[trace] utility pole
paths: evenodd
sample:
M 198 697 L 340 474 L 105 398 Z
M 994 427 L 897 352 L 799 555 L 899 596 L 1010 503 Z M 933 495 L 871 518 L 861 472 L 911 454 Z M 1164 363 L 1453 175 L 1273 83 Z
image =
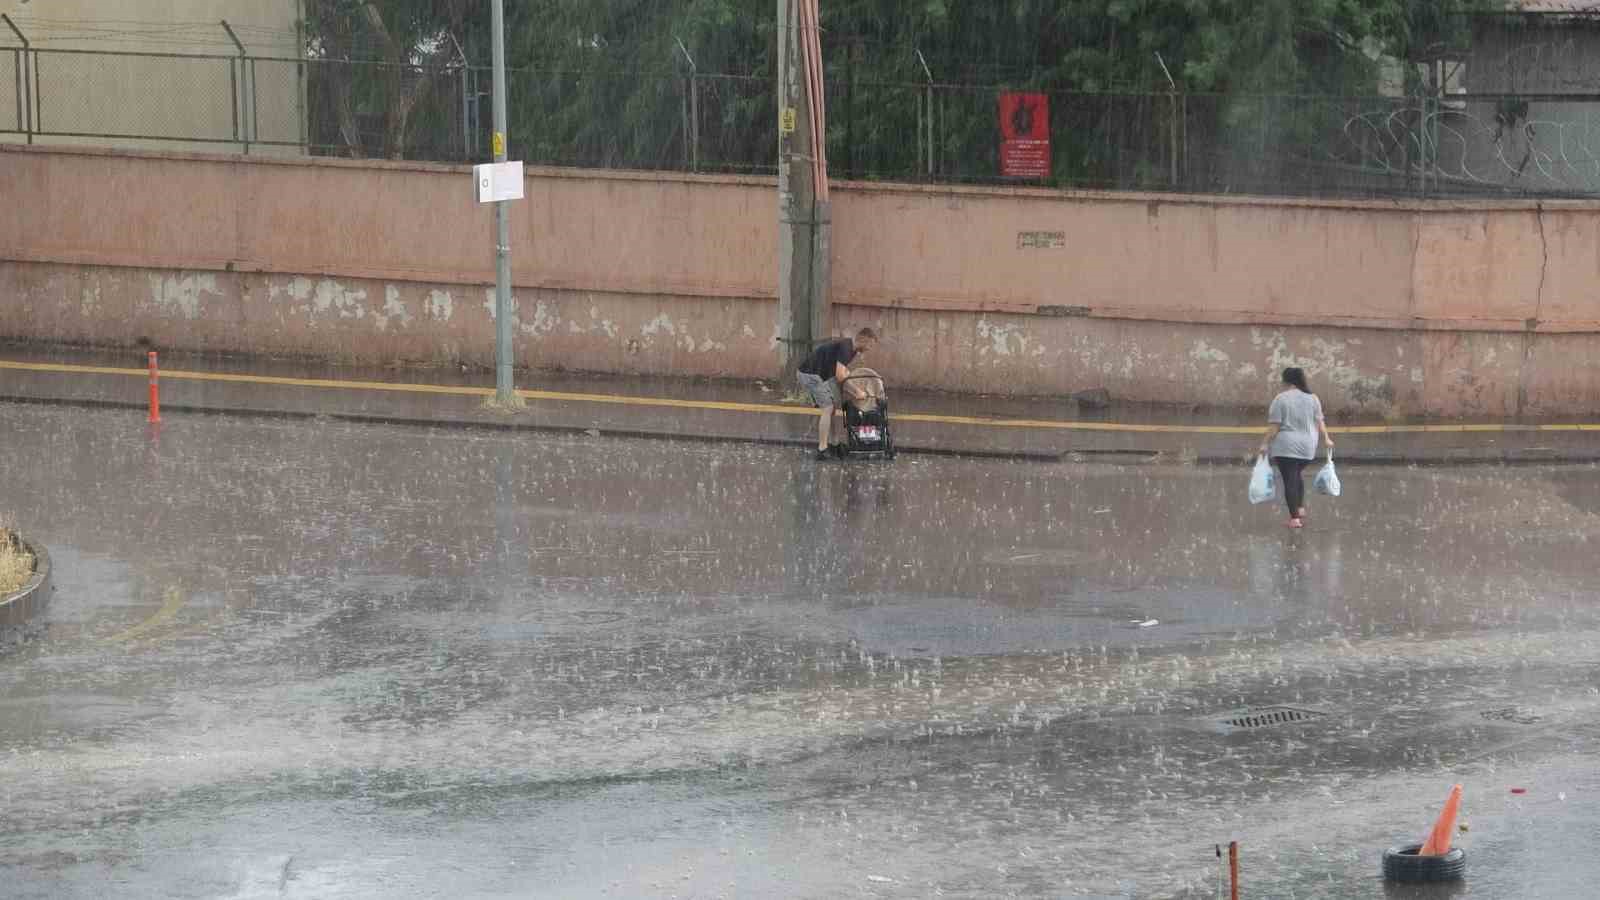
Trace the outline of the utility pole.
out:
M 496 233 L 496 390 L 494 404 L 504 409 L 514 409 L 524 404 L 515 393 L 513 383 L 512 303 L 511 290 L 509 201 L 501 200 L 495 203 Z M 507 163 L 507 94 L 505 60 L 504 0 L 492 0 L 493 98 L 494 131 L 492 145 L 494 163 Z
M 813 154 L 811 96 L 802 46 L 800 4 L 805 0 L 777 0 L 779 104 L 779 304 L 777 329 L 780 345 L 781 377 L 786 384 L 810 352 L 813 343 L 826 335 L 829 221 L 828 204 L 818 202 Z

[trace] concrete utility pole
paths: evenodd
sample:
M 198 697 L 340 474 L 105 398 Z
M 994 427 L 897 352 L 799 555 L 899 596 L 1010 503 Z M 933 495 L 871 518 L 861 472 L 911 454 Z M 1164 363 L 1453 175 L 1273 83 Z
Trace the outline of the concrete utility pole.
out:
M 777 0 L 779 104 L 779 290 L 778 335 L 783 383 L 787 385 L 815 342 L 827 336 L 829 237 L 830 214 L 826 203 L 818 203 L 812 158 L 810 98 L 804 71 L 798 0 Z
M 511 292 L 509 201 L 502 200 L 495 203 L 496 233 L 496 386 L 495 403 L 503 408 L 514 408 L 522 404 L 513 387 L 512 299 Z M 494 130 L 492 145 L 494 163 L 507 162 L 507 93 L 505 63 L 505 33 L 503 0 L 492 0 L 493 106 Z

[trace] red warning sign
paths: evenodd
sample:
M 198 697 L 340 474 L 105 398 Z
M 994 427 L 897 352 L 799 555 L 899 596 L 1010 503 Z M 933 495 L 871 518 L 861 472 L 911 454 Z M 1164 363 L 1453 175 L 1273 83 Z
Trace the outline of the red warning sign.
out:
M 1009 92 L 999 95 L 999 116 L 1001 136 L 1001 175 L 1005 177 L 1032 178 L 1048 178 L 1051 170 L 1048 97 L 1042 93 L 1023 93 Z

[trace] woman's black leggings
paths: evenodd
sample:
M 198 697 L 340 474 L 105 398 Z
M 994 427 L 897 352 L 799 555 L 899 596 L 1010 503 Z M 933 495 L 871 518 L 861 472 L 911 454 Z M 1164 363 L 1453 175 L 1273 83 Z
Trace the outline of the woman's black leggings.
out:
M 1304 504 L 1305 491 L 1302 471 L 1313 461 L 1280 456 L 1272 458 L 1282 478 L 1285 499 L 1290 517 L 1296 517 Z

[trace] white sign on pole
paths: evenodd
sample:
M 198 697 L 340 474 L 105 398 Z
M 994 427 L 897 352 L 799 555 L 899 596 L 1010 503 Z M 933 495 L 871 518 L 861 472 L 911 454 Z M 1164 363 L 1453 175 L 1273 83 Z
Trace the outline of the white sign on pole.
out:
M 474 165 L 474 172 L 477 188 L 478 203 L 486 203 L 524 199 L 524 182 L 523 161 L 512 161 L 511 162 Z

